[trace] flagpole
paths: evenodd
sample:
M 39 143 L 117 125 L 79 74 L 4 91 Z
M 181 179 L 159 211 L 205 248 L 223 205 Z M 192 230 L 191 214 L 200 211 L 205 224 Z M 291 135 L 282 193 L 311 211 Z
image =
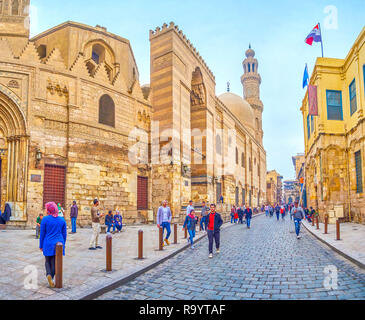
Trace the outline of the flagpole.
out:
M 323 42 L 323 35 L 321 30 L 321 26 L 319 22 L 318 24 L 321 36 L 321 43 L 322 55 L 322 59 L 324 57 Z

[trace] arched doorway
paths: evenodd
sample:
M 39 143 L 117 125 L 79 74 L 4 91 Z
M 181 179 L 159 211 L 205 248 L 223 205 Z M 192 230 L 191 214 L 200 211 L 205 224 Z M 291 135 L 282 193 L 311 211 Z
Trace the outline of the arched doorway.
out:
M 3 211 L 6 203 L 8 203 L 12 210 L 11 221 L 26 221 L 26 198 L 27 182 L 28 160 L 28 148 L 29 138 L 27 134 L 25 118 L 20 108 L 14 100 L 0 90 L 0 159 L 1 157 L 0 176 L 1 208 Z

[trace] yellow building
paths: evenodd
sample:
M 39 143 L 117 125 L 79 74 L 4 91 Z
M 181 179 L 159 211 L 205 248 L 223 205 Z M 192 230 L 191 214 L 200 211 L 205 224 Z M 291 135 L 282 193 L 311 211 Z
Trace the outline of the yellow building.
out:
M 365 134 L 364 116 L 365 98 L 364 79 L 365 75 L 365 29 L 364 27 L 345 59 L 323 58 L 318 58 L 309 84 L 318 86 L 318 103 L 319 115 L 314 117 L 308 116 L 308 92 L 304 98 L 301 109 L 305 134 L 305 168 L 308 205 L 319 209 L 320 215 L 328 214 L 334 218 L 343 216 L 346 221 L 352 220 L 356 222 L 365 223 L 365 215 L 364 178 L 365 148 L 364 140 Z
M 267 198 L 267 204 L 274 206 L 278 203 L 281 204 L 281 203 L 283 199 L 283 186 L 282 182 L 283 178 L 276 170 L 273 170 L 268 172 L 266 176 L 267 188 L 266 194 Z

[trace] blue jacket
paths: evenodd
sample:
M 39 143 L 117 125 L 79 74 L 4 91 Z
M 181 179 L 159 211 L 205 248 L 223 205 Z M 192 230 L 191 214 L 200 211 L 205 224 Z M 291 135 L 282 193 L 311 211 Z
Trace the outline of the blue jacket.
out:
M 186 216 L 186 217 L 183 227 L 184 229 L 187 225 L 187 229 L 190 230 L 194 230 L 197 223 L 197 218 L 193 219 L 189 216 Z
M 114 217 L 115 224 L 116 223 L 120 223 L 118 222 L 122 223 L 123 220 L 121 215 L 120 214 L 116 214 Z
M 109 215 L 109 214 L 105 216 L 105 224 L 108 225 L 112 225 L 114 223 L 114 219 L 113 215 Z
M 244 212 L 246 216 L 246 219 L 249 218 L 247 219 L 251 219 L 253 214 L 252 209 L 249 208 L 244 211 Z
M 65 255 L 65 247 L 67 236 L 67 228 L 65 219 L 61 217 L 54 218 L 53 216 L 47 216 L 42 219 L 40 230 L 40 243 L 39 248 L 43 250 L 43 255 L 47 257 L 51 256 L 55 256 L 55 248 L 57 243 L 60 242 L 63 244 L 63 255 Z

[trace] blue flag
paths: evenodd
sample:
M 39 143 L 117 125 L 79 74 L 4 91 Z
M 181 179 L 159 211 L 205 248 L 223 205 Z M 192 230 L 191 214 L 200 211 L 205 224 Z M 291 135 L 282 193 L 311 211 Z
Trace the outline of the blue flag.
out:
M 304 73 L 303 82 L 303 90 L 307 85 L 308 87 L 309 81 L 309 76 L 307 64 L 306 64 Z

